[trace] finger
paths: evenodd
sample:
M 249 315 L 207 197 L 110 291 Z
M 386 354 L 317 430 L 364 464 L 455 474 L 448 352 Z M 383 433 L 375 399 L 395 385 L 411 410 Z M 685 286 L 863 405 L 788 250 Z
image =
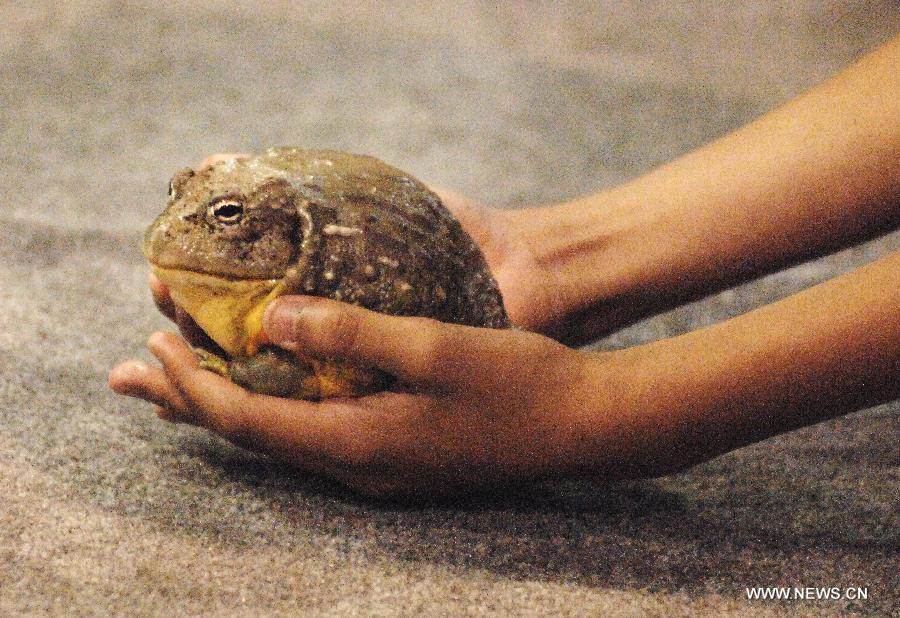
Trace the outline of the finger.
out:
M 152 273 L 149 274 L 149 285 L 154 302 L 160 312 L 172 321 L 176 321 L 176 313 L 177 307 L 170 295 L 168 287 Z
M 207 157 L 201 161 L 198 167 L 201 168 L 209 167 L 218 163 L 238 159 L 249 158 L 251 155 L 247 153 L 217 153 Z
M 187 404 L 176 387 L 168 380 L 165 373 L 157 368 L 150 367 L 141 361 L 129 361 L 113 367 L 108 378 L 110 387 L 117 393 L 131 397 L 140 398 L 170 411 L 167 420 L 177 421 L 187 413 Z
M 344 303 L 313 297 L 288 296 L 275 300 L 264 314 L 264 327 L 270 340 L 278 345 L 319 356 L 340 358 L 375 366 L 410 384 L 476 387 L 483 384 L 493 384 L 521 371 L 517 359 L 545 346 L 567 349 L 540 336 L 519 331 L 478 328 L 442 323 L 431 319 L 389 316 Z
M 164 421 L 173 423 L 186 422 L 182 420 L 183 415 L 180 412 L 167 407 L 157 405 L 154 408 L 155 415 L 160 419 Z
M 241 425 L 239 418 L 230 418 L 226 415 L 230 410 L 227 401 L 248 395 L 245 390 L 218 375 L 200 368 L 198 359 L 184 340 L 171 333 L 155 333 L 148 339 L 148 348 L 161 361 L 166 376 L 190 410 L 195 423 L 228 437 L 239 434 Z
M 192 422 L 211 430 L 240 445 L 270 453 L 291 463 L 321 472 L 334 473 L 333 462 L 346 460 L 354 450 L 360 448 L 359 442 L 366 433 L 362 428 L 371 416 L 351 401 L 320 404 L 253 394 L 216 374 L 200 369 L 195 356 L 180 338 L 170 333 L 155 333 L 147 344 L 161 362 L 169 379 L 191 409 Z

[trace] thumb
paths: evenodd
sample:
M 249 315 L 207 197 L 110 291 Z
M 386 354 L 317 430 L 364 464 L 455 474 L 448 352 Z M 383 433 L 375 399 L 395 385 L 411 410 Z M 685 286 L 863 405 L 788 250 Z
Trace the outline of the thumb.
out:
M 487 378 L 494 383 L 506 371 L 515 371 L 515 349 L 519 345 L 513 332 L 448 324 L 426 318 L 389 316 L 352 305 L 315 297 L 288 296 L 277 299 L 268 307 L 264 317 L 264 327 L 270 342 L 299 352 L 351 361 L 373 366 L 389 373 L 408 384 L 476 387 Z

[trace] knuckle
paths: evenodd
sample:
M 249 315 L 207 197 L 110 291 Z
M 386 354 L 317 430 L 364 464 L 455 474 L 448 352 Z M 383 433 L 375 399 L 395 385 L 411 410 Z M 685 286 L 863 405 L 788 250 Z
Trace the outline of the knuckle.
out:
M 426 318 L 413 318 L 416 322 L 414 326 L 417 333 L 419 343 L 416 349 L 415 363 L 419 372 L 425 372 L 437 370 L 446 359 L 454 343 L 446 332 L 446 327 L 440 327 L 436 321 Z
M 350 355 L 358 346 L 362 326 L 360 318 L 353 311 L 342 308 L 329 313 L 322 326 L 320 335 L 324 340 L 323 342 L 330 352 L 339 356 Z

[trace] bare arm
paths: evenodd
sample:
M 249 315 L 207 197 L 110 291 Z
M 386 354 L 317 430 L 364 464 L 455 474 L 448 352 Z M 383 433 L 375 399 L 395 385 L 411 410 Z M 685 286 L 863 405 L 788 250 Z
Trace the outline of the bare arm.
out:
M 551 309 L 540 315 L 522 315 L 526 324 L 572 343 L 580 343 L 638 319 L 794 263 L 874 237 L 900 225 L 900 69 L 900 40 L 899 36 L 827 82 L 739 130 L 627 184 L 604 193 L 555 206 L 505 213 L 506 225 L 521 233 L 536 262 L 535 286 L 552 287 L 553 302 L 543 304 Z M 540 297 L 540 289 L 528 295 Z
M 621 408 L 639 411 L 635 420 L 654 440 L 646 445 L 664 459 L 655 461 L 652 453 L 646 458 L 654 471 L 677 469 L 767 437 L 900 397 L 900 253 L 895 253 L 858 270 L 737 318 L 677 337 L 615 353 L 631 363 L 619 369 L 632 375 Z

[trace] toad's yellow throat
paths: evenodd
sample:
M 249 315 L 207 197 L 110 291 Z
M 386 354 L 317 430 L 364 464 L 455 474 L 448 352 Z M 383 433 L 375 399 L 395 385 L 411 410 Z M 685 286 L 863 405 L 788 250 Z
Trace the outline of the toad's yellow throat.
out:
M 168 287 L 172 300 L 189 314 L 199 327 L 230 356 L 242 356 L 254 354 L 262 336 L 262 315 L 268 303 L 283 292 L 283 282 L 279 279 L 239 280 L 182 270 L 152 266 L 152 272 Z

